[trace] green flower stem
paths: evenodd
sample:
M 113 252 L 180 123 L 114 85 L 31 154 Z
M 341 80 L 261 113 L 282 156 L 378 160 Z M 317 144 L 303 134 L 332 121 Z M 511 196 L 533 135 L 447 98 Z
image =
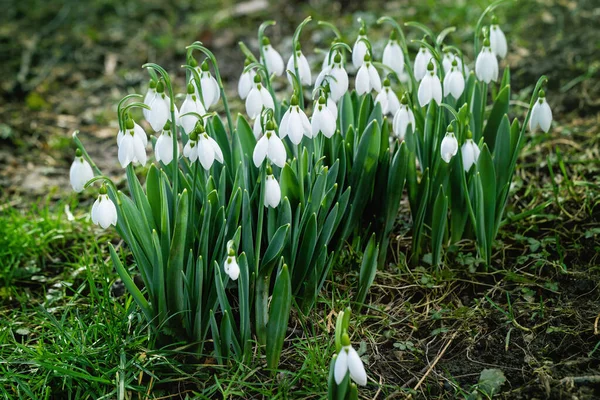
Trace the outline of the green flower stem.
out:
M 263 226 L 264 212 L 265 183 L 266 175 L 266 167 L 262 164 L 260 170 L 260 183 L 261 187 L 258 207 L 260 211 L 258 216 L 256 236 L 255 247 L 255 275 L 257 279 L 261 279 L 259 274 L 260 256 Z
M 188 51 L 188 56 L 192 56 L 191 55 L 194 49 L 201 51 L 204 54 L 210 59 L 214 69 L 215 77 L 217 81 L 220 91 L 227 119 L 229 129 L 232 136 L 234 132 L 233 120 L 231 114 L 231 113 L 225 91 L 220 72 L 216 58 L 213 53 L 199 42 L 198 41 L 187 47 Z
M 479 45 L 479 36 L 481 32 L 484 20 L 487 15 L 500 5 L 509 1 L 516 1 L 514 0 L 498 0 L 488 6 L 481 15 L 477 23 L 476 28 L 474 32 L 474 54 L 478 55 L 481 49 Z
M 342 35 L 338 28 L 333 24 L 329 22 L 325 21 L 319 21 L 316 23 L 320 26 L 324 26 L 330 28 L 334 33 L 337 39 L 342 39 Z
M 269 26 L 277 24 L 272 20 L 268 20 L 261 24 L 258 30 L 258 38 L 260 58 L 265 68 L 266 74 L 266 82 L 267 88 L 273 99 L 274 103 L 275 112 L 276 120 L 279 124 L 280 118 L 280 109 L 273 88 L 271 84 L 270 73 L 266 64 L 266 60 L 264 52 L 264 47 L 262 44 L 264 36 L 264 30 Z
M 139 94 L 129 94 L 120 100 L 117 107 L 118 120 L 119 126 L 119 130 L 123 131 L 123 122 L 122 118 L 123 114 L 122 107 L 123 103 L 132 98 L 143 98 L 143 96 Z
M 311 21 L 311 17 L 309 15 L 297 28 L 293 36 L 292 49 L 294 69 L 296 76 L 299 82 L 299 92 L 298 90 L 299 104 L 301 109 L 304 110 L 304 101 L 303 90 L 302 85 L 300 79 L 296 49 L 298 48 L 299 44 L 299 39 L 301 32 L 303 28 L 307 23 Z

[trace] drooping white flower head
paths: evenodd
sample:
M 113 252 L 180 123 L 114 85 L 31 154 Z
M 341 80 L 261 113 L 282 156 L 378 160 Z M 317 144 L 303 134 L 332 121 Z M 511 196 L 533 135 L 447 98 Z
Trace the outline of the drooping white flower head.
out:
M 270 119 L 265 126 L 266 132 L 258 141 L 253 152 L 253 161 L 257 169 L 261 165 L 265 158 L 267 158 L 274 164 L 282 168 L 284 167 L 287 156 L 284 144 L 275 131 L 275 123 Z
M 187 87 L 187 94 L 185 99 L 181 106 L 180 110 L 180 114 L 178 120 L 179 125 L 182 126 L 185 133 L 189 135 L 194 128 L 197 121 L 198 121 L 198 117 L 193 115 L 184 115 L 191 112 L 196 113 L 201 116 L 207 113 L 196 92 L 194 85 L 190 82 Z
M 432 62 L 433 56 L 428 48 L 422 46 L 417 54 L 415 58 L 414 67 L 414 76 L 417 82 L 421 81 L 427 74 L 428 70 L 428 65 Z M 433 64 L 433 71 L 435 75 L 437 72 L 437 68 L 435 64 Z
M 367 377 L 363 362 L 358 354 L 351 345 L 348 335 L 345 332 L 342 336 L 342 348 L 337 356 L 334 367 L 334 377 L 337 384 L 341 384 L 348 372 L 350 373 L 350 378 L 357 384 L 364 387 L 367 383 Z
M 363 64 L 365 60 L 365 56 L 367 55 L 368 51 L 366 31 L 364 27 L 361 27 L 358 37 L 354 44 L 352 54 L 352 61 L 355 68 L 360 68 Z
M 328 139 L 332 137 L 336 130 L 336 117 L 332 114 L 330 109 L 327 106 L 325 98 L 322 95 L 315 104 L 311 121 L 312 138 L 316 137 L 321 131 Z
M 75 192 L 79 193 L 83 191 L 86 183 L 94 177 L 93 171 L 90 165 L 83 157 L 81 150 L 77 149 L 75 158 L 70 168 L 70 182 L 72 187 Z
M 456 59 L 452 61 L 453 65 L 451 69 L 447 74 L 444 79 L 444 93 L 446 97 L 452 95 L 456 100 L 460 97 L 464 90 L 465 86 L 465 82 L 464 77 L 462 73 L 458 68 L 458 63 Z
M 494 16 L 492 19 L 492 23 L 490 27 L 489 33 L 490 37 L 489 36 L 490 41 L 491 49 L 494 54 L 502 59 L 506 57 L 507 51 L 507 41 L 505 36 L 503 32 L 500 28 L 497 22 L 497 18 Z
M 167 122 L 161 134 L 158 138 L 155 145 L 155 157 L 157 162 L 162 162 L 166 165 L 170 164 L 173 159 L 173 140 L 170 122 Z M 176 150 L 178 158 L 179 151 L 179 147 Z
M 480 154 L 480 150 L 476 143 L 472 140 L 472 133 L 468 130 L 466 142 L 461 146 L 461 152 L 463 164 L 464 171 L 467 172 L 471 169 L 472 165 L 476 163 Z
M 279 52 L 272 47 L 268 38 L 264 36 L 262 45 L 264 54 L 264 63 L 269 72 L 274 74 L 277 76 L 281 76 L 284 71 L 284 62 L 282 57 Z
M 398 111 L 395 114 L 393 120 L 393 132 L 397 138 L 402 142 L 405 138 L 406 132 L 409 124 L 414 132 L 415 126 L 415 120 L 414 115 L 412 111 L 408 105 L 408 99 L 405 93 L 402 97 L 401 104 Z
M 239 79 L 238 84 L 238 94 L 242 100 L 246 99 L 250 91 L 254 85 L 254 77 L 256 73 L 252 68 L 247 71 L 242 73 Z M 251 63 L 252 60 L 246 59 L 245 63 L 245 67 Z
M 336 103 L 347 92 L 349 84 L 348 75 L 342 63 L 342 58 L 340 54 L 336 52 L 331 65 L 323 69 L 317 77 L 315 84 L 315 90 L 325 85 L 329 85 L 330 98 Z
M 223 265 L 224 271 L 233 281 L 237 280 L 240 274 L 240 268 L 237 262 L 235 255 L 231 252 L 227 257 Z
M 444 55 L 442 60 L 442 64 L 445 74 L 449 74 L 452 69 L 455 60 L 457 64 L 456 66 L 459 72 L 463 73 L 463 63 L 460 57 L 448 50 L 444 52 Z M 465 64 L 464 68 L 464 72 L 463 76 L 468 76 L 470 71 L 468 67 Z
M 312 137 L 312 133 L 310 121 L 304 112 L 299 106 L 297 96 L 293 95 L 288 109 L 284 114 L 282 118 L 279 133 L 281 140 L 288 135 L 292 143 L 298 145 L 302 140 L 303 136 L 310 138 Z
M 152 102 L 154 101 L 154 97 L 156 96 L 156 88 L 157 84 L 156 81 L 155 81 L 151 79 L 149 82 L 148 89 L 144 98 L 143 103 L 149 107 L 150 107 Z M 150 110 L 146 109 L 147 108 L 142 108 L 143 115 L 146 120 L 149 120 Z
M 498 61 L 494 53 L 492 52 L 489 39 L 484 39 L 484 44 L 480 52 L 477 57 L 475 67 L 475 71 L 477 78 L 481 81 L 489 84 L 492 81 L 498 81 Z
M 389 40 L 384 48 L 382 62 L 385 65 L 395 72 L 399 78 L 405 75 L 404 68 L 404 55 L 401 47 L 398 41 L 398 35 L 395 29 L 391 32 Z
M 433 62 L 429 62 L 427 68 L 427 72 L 421 81 L 418 90 L 418 97 L 421 108 L 427 105 L 433 100 L 439 105 L 442 100 L 442 86 L 439 78 L 435 72 L 435 67 Z
M 547 133 L 550 128 L 552 121 L 553 117 L 551 109 L 546 100 L 545 93 L 543 90 L 539 90 L 538 99 L 533 106 L 531 112 L 529 123 L 530 132 L 534 132 L 538 127 L 543 131 Z
M 247 113 L 250 118 L 253 119 L 259 116 L 263 109 L 274 109 L 274 102 L 272 97 L 268 90 L 261 84 L 261 79 L 258 74 L 254 76 L 254 85 L 247 96 L 245 104 Z
M 400 107 L 400 103 L 398 98 L 394 91 L 392 90 L 390 85 L 390 81 L 386 78 L 383 83 L 383 88 L 376 97 L 375 102 L 381 104 L 382 114 L 384 115 L 388 114 L 394 117 Z
M 370 55 L 366 54 L 364 57 L 364 63 L 360 67 L 357 73 L 355 83 L 355 88 L 358 95 L 362 95 L 370 92 L 374 89 L 377 93 L 381 91 L 381 80 L 379 75 L 376 69 L 372 63 Z
M 202 166 L 205 170 L 209 170 L 212 166 L 215 160 L 221 163 L 224 161 L 222 152 L 217 142 L 205 132 L 204 126 L 200 122 L 192 132 L 187 143 L 186 144 L 183 151 L 184 156 L 186 157 L 192 162 L 199 160 Z
M 147 120 L 155 132 L 161 131 L 167 121 L 171 119 L 170 106 L 170 98 L 166 95 L 163 81 L 158 81 L 156 88 L 156 94 L 153 101 L 149 105 L 151 109 L 147 113 Z M 175 119 L 178 120 L 178 111 L 175 106 Z
M 200 84 L 202 92 L 202 98 L 204 102 L 205 109 L 208 110 L 219 101 L 220 97 L 220 91 L 219 86 L 215 78 L 211 75 L 207 61 L 205 60 L 202 64 L 200 68 L 201 70 L 199 74 L 200 76 Z
M 440 151 L 442 159 L 448 164 L 452 158 L 457 154 L 458 148 L 458 143 L 456 138 L 454 134 L 452 125 L 450 125 L 447 130 L 446 134 L 441 143 L 440 147 Z
M 141 127 L 134 122 L 130 117 L 127 117 L 125 123 L 125 132 L 121 131 L 120 130 L 117 136 L 118 152 L 118 159 L 123 168 L 127 167 L 131 163 L 137 162 L 144 166 L 148 158 L 147 157 L 146 152 L 147 138 L 146 134 Z
M 295 51 L 297 60 L 298 72 L 300 84 L 308 86 L 312 84 L 312 76 L 310 66 L 307 59 L 303 54 L 298 43 L 298 45 Z M 294 66 L 294 54 L 289 58 L 286 69 L 296 74 Z M 291 75 L 287 72 L 287 77 L 289 82 L 292 87 L 293 85 L 293 79 Z
M 268 207 L 275 208 L 279 205 L 281 198 L 281 191 L 280 186 L 278 182 L 270 171 L 270 167 L 268 167 L 267 172 L 265 183 L 264 207 Z
M 100 193 L 97 199 L 94 203 L 92 207 L 91 214 L 91 218 L 93 223 L 100 226 L 104 229 L 106 229 L 111 225 L 116 226 L 117 222 L 117 212 L 116 208 L 114 204 L 107 194 L 106 188 L 104 186 L 100 189 Z

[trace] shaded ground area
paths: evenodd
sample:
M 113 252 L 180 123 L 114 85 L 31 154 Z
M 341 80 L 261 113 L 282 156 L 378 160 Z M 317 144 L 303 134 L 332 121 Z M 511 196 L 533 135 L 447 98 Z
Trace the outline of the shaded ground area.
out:
M 145 91 L 146 73 L 139 67 L 150 59 L 176 72 L 187 44 L 199 39 L 215 51 L 232 99 L 236 97 L 234 82 L 244 63 L 236 42 L 243 40 L 255 49 L 255 30 L 264 19 L 279 20 L 269 35 L 285 57 L 290 53 L 292 29 L 307 15 L 337 23 L 350 43 L 355 39 L 358 15 L 371 23 L 384 13 L 402 21 L 419 20 L 437 31 L 454 24 L 459 30 L 448 38 L 451 44 L 471 43 L 473 27 L 486 2 L 407 2 L 315 2 L 277 6 L 260 0 L 234 4 L 180 2 L 171 8 L 158 1 L 140 3 L 109 1 L 61 2 L 24 1 L 9 5 L 0 18 L 0 71 L 6 79 L 0 82 L 0 219 L 0 232 L 3 287 L 0 297 L 0 357 L 22 365 L 0 364 L 0 370 L 35 392 L 43 382 L 61 384 L 65 394 L 75 386 L 63 382 L 88 382 L 88 395 L 110 392 L 118 370 L 131 392 L 188 395 L 205 390 L 205 396 L 258 398 L 289 393 L 298 398 L 321 398 L 326 389 L 324 380 L 331 355 L 332 309 L 342 309 L 357 273 L 345 273 L 361 260 L 351 247 L 325 289 L 317 309 L 307 319 L 294 315 L 281 367 L 286 371 L 274 378 L 260 370 L 238 366 L 235 372 L 212 365 L 210 358 L 197 359 L 165 351 L 147 351 L 148 342 L 138 318 L 118 295 L 102 243 L 116 238 L 93 229 L 83 216 L 90 204 L 91 194 L 80 196 L 81 205 L 68 189 L 68 170 L 73 154 L 70 132 L 80 128 L 91 155 L 107 174 L 119 180 L 123 174 L 116 161 L 116 102 L 127 93 Z M 449 249 L 446 269 L 406 268 L 406 256 L 410 248 L 408 205 L 403 206 L 387 269 L 379 271 L 362 316 L 355 316 L 363 358 L 374 384 L 360 393 L 367 398 L 448 398 L 476 396 L 483 369 L 501 371 L 506 380 L 499 391 L 507 399 L 529 398 L 586 399 L 600 398 L 600 267 L 600 132 L 600 59 L 600 31 L 595 25 L 600 17 L 600 7 L 595 0 L 537 0 L 499 9 L 497 14 L 509 39 L 515 110 L 528 99 L 539 74 L 549 76 L 548 98 L 557 120 L 550 133 L 531 137 L 520 160 L 508 220 L 497 241 L 493 268 L 483 271 L 469 242 Z M 329 43 L 331 35 L 315 29 L 316 24 L 304 33 L 308 55 Z M 388 31 L 374 28 L 368 34 L 380 52 Z M 76 219 L 69 222 L 63 206 L 69 205 Z M 416 32 L 406 29 L 409 38 L 419 38 Z M 181 89 L 183 73 L 178 74 L 177 83 Z M 321 55 L 310 58 L 316 67 Z M 64 372 L 76 368 L 80 376 Z

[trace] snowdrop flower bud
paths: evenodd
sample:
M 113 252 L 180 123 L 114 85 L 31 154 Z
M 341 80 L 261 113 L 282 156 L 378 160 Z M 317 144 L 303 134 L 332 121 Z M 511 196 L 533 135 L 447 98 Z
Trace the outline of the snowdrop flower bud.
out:
M 117 220 L 117 212 L 116 208 L 114 204 L 107 194 L 106 187 L 102 186 L 97 200 L 93 204 L 91 212 L 91 218 L 93 223 L 100 226 L 105 229 L 112 225 L 116 226 Z
M 156 95 L 156 87 L 157 85 L 156 81 L 155 81 L 151 79 L 148 86 L 148 90 L 144 98 L 143 103 L 149 107 L 150 107 Z M 142 110 L 144 118 L 147 120 L 149 119 L 150 111 L 149 109 L 143 108 Z
M 533 132 L 539 127 L 543 131 L 547 133 L 550 128 L 551 124 L 553 118 L 551 109 L 546 100 L 545 93 L 543 90 L 539 90 L 538 99 L 533 106 L 530 117 L 529 124 L 530 131 Z
M 418 97 L 421 107 L 423 107 L 430 103 L 432 99 L 439 105 L 442 99 L 442 88 L 441 83 L 439 77 L 435 73 L 435 67 L 433 63 L 429 62 L 427 69 L 428 70 L 427 74 L 423 78 L 418 89 Z
M 381 104 L 382 111 L 383 115 L 388 114 L 394 117 L 400 107 L 400 103 L 395 93 L 391 89 L 389 80 L 386 78 L 383 83 L 383 88 L 381 92 L 376 96 L 375 103 Z
M 237 262 L 236 258 L 234 254 L 229 254 L 223 266 L 224 268 L 225 273 L 234 281 L 238 279 L 240 272 L 240 268 Z
M 397 32 L 395 29 L 391 32 L 389 40 L 384 49 L 382 63 L 387 66 L 393 71 L 400 77 L 404 75 L 404 55 L 398 41 L 397 36 Z
M 316 137 L 320 131 L 328 138 L 332 137 L 336 130 L 336 118 L 332 114 L 329 108 L 327 107 L 325 98 L 321 96 L 315 105 L 311 121 L 312 137 Z
M 476 163 L 480 154 L 480 150 L 478 146 L 474 142 L 472 138 L 472 134 L 470 130 L 467 133 L 467 138 L 464 144 L 462 145 L 461 150 L 464 171 L 468 172 L 472 166 L 472 165 Z
M 408 126 L 410 124 L 413 132 L 415 128 L 415 120 L 414 115 L 412 111 L 408 105 L 408 99 L 406 93 L 402 97 L 401 104 L 398 110 L 395 114 L 393 120 L 393 132 L 400 141 L 404 140 Z
M 283 142 L 275 132 L 275 123 L 270 119 L 265 126 L 266 132 L 258 141 L 253 152 L 253 161 L 257 169 L 261 165 L 265 158 L 267 158 L 274 164 L 282 168 L 284 167 L 287 155 Z
M 81 150 L 77 149 L 75 158 L 70 168 L 70 182 L 72 187 L 74 191 L 78 193 L 83 191 L 86 183 L 94 177 L 93 171 L 89 163 L 83 158 Z
M 426 76 L 428 71 L 428 67 L 433 57 L 433 56 L 427 47 L 422 46 L 419 51 L 415 58 L 414 67 L 414 75 L 416 80 L 420 81 Z M 435 75 L 437 73 L 435 64 L 433 64 L 433 71 Z
M 160 80 L 156 87 L 156 94 L 153 101 L 150 105 L 151 109 L 148 114 L 147 120 L 155 132 L 161 131 L 167 120 L 169 120 L 171 115 L 170 110 L 170 99 L 165 93 L 164 83 Z M 175 109 L 176 120 L 178 117 L 178 111 Z
M 278 182 L 272 174 L 269 167 L 267 167 L 267 172 L 265 184 L 265 189 L 264 206 L 267 207 L 276 208 L 280 202 L 281 198 L 281 193 L 280 186 Z
M 368 54 L 364 56 L 364 63 L 360 67 L 357 73 L 355 83 L 356 91 L 358 95 L 362 95 L 371 92 L 371 90 L 375 90 L 377 92 L 381 92 L 381 80 L 378 73 L 376 69 L 371 62 L 371 58 Z
M 465 86 L 465 81 L 462 72 L 458 68 L 458 63 L 455 59 L 452 63 L 452 67 L 450 71 L 444 79 L 444 92 L 446 96 L 451 95 L 456 99 L 460 97 L 464 90 Z
M 217 82 L 215 78 L 211 75 L 207 61 L 206 60 L 201 64 L 200 83 L 202 92 L 202 96 L 204 101 L 204 105 L 207 110 L 218 102 L 220 98 L 220 90 Z
M 181 107 L 180 111 L 180 115 L 178 119 L 178 123 L 182 126 L 184 131 L 189 135 L 194 128 L 198 118 L 193 115 L 184 115 L 191 112 L 193 112 L 202 115 L 206 114 L 206 111 L 202 103 L 198 97 L 195 90 L 194 85 L 190 82 L 187 87 L 187 94 L 185 99 Z
M 476 60 L 475 70 L 477 78 L 481 81 L 486 83 L 490 83 L 492 81 L 497 81 L 498 77 L 498 62 L 496 57 L 492 51 L 490 47 L 490 42 L 487 38 L 484 40 L 484 44 Z
M 507 51 L 507 41 L 505 36 L 503 32 L 500 28 L 497 22 L 497 18 L 494 16 L 492 19 L 492 23 L 489 30 L 490 34 L 490 41 L 491 49 L 494 54 L 502 59 L 506 57 Z
M 449 163 L 453 156 L 457 155 L 458 147 L 458 143 L 456 138 L 454 135 L 452 124 L 447 128 L 447 132 L 441 143 L 440 150 L 442 159 L 447 163 Z
M 298 77 L 301 85 L 311 85 L 312 81 L 312 77 L 310 67 L 308 61 L 300 49 L 299 43 L 295 50 L 297 59 L 298 71 Z M 292 71 L 295 75 L 294 60 L 294 56 L 292 55 L 289 59 L 287 65 L 287 70 Z M 287 76 L 289 82 L 293 87 L 293 80 L 292 76 L 288 73 Z
M 254 76 L 254 87 L 250 91 L 246 99 L 246 110 L 249 117 L 253 119 L 260 115 L 263 108 L 267 108 L 274 109 L 274 103 L 272 98 L 269 92 L 266 88 L 262 86 L 260 77 L 258 74 Z
M 352 54 L 352 59 L 354 67 L 358 69 L 358 68 L 362 66 L 365 60 L 365 56 L 367 55 L 368 48 L 365 40 L 367 40 L 366 32 L 364 27 L 361 27 L 358 38 L 354 44 Z
M 351 345 L 348 335 L 345 332 L 342 336 L 342 348 L 337 356 L 334 368 L 334 377 L 337 384 L 341 384 L 348 372 L 350 373 L 350 378 L 359 385 L 364 386 L 367 384 L 367 377 L 364 365 L 358 354 Z
M 273 73 L 278 76 L 282 75 L 284 71 L 284 63 L 282 58 L 278 51 L 272 47 L 268 38 L 264 36 L 262 45 L 263 45 L 264 56 L 265 58 L 264 62 L 269 72 L 269 73 Z
M 171 130 L 171 124 L 168 120 L 163 129 L 162 133 L 157 140 L 155 146 L 155 157 L 157 162 L 162 162 L 166 165 L 170 164 L 173 159 L 173 140 Z M 177 154 L 179 153 L 179 149 L 177 149 Z
M 288 135 L 292 143 L 298 145 L 304 136 L 311 138 L 312 134 L 310 122 L 304 111 L 299 108 L 297 96 L 293 95 L 288 109 L 283 115 L 279 132 L 281 139 L 287 137 Z
M 118 146 L 118 159 L 123 168 L 127 167 L 131 162 L 138 162 L 143 165 L 145 165 L 147 158 L 145 149 L 147 142 L 147 138 L 145 133 L 142 128 L 136 129 L 134 121 L 130 118 L 127 118 L 125 125 L 125 131 L 123 134 L 120 130 L 117 140 Z
M 257 73 L 252 69 L 242 73 L 238 82 L 238 94 L 243 101 L 248 95 L 254 84 L 254 77 Z M 250 59 L 245 59 L 245 67 L 251 63 Z

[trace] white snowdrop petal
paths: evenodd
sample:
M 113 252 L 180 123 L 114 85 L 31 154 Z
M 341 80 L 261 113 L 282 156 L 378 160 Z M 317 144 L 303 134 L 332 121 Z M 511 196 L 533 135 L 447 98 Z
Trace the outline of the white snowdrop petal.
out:
M 431 82 L 431 87 L 432 97 L 436 102 L 439 106 L 441 104 L 442 100 L 442 88 L 440 80 L 438 76 L 433 74 Z
M 334 368 L 334 376 L 335 380 L 338 385 L 343 381 L 348 371 L 348 355 L 345 349 L 342 349 L 339 353 L 336 360 Z
M 269 175 L 266 177 L 265 188 L 265 195 L 264 204 L 267 208 L 269 206 L 275 208 L 279 205 L 281 198 L 281 192 L 280 187 L 278 182 L 273 175 Z
M 381 110 L 383 115 L 387 114 L 388 110 L 388 96 L 386 95 L 386 91 L 385 89 L 378 93 L 378 94 L 375 99 L 375 104 L 378 104 L 377 103 L 381 105 Z
M 329 96 L 326 102 L 326 105 L 331 114 L 334 118 L 337 118 L 338 114 L 338 109 L 336 104 L 334 100 L 330 97 Z
M 358 68 L 362 66 L 364 62 L 364 58 L 368 50 L 366 43 L 362 40 L 367 38 L 363 36 L 359 36 L 353 47 L 352 55 L 352 59 L 354 67 Z
M 393 116 L 396 114 L 400 107 L 400 102 L 395 92 L 390 89 L 387 93 L 388 107 L 387 113 Z
M 134 123 L 134 135 L 140 138 L 142 142 L 144 147 L 147 146 L 148 140 L 148 138 L 146 133 L 142 127 L 135 122 Z
M 402 51 L 400 47 L 397 42 L 393 41 L 388 41 L 383 53 L 382 63 L 387 66 L 391 69 L 399 76 L 403 74 L 404 70 L 404 56 Z
M 292 143 L 298 145 L 301 141 L 303 137 L 303 127 L 302 122 L 299 111 L 294 111 L 289 118 L 288 124 L 289 136 Z
M 223 154 L 221 149 L 218 143 L 213 138 L 209 136 L 208 139 L 209 144 L 212 146 L 214 153 L 214 157 L 218 162 L 223 163 L 224 161 Z
M 328 108 L 324 108 L 321 113 L 322 119 L 320 125 L 322 133 L 328 138 L 331 138 L 335 132 L 336 128 L 336 119 L 331 113 Z
M 368 69 L 370 84 L 371 88 L 377 92 L 381 91 L 382 87 L 381 80 L 379 74 L 377 70 L 373 65 L 372 63 L 369 63 Z
M 124 169 L 132 161 L 133 157 L 133 137 L 128 133 L 126 133 L 121 140 L 120 145 L 118 151 L 118 158 L 121 165 Z
M 432 84 L 432 78 L 428 73 L 422 80 L 419 86 L 418 91 L 418 98 L 420 106 L 423 107 L 427 105 L 431 100 L 433 96 Z
M 371 91 L 371 87 L 369 73 L 367 68 L 363 64 L 359 69 L 356 76 L 355 85 L 356 91 L 358 95 L 362 95 Z
M 261 98 L 262 104 L 265 108 L 274 110 L 274 103 L 273 98 L 269 92 L 266 88 L 262 87 L 260 91 Z
M 138 162 L 142 165 L 145 165 L 147 160 L 147 155 L 145 149 L 145 147 L 142 141 L 139 137 L 135 136 L 133 138 L 133 148 L 134 160 Z
M 281 168 L 283 168 L 285 164 L 286 158 L 286 151 L 282 141 L 274 132 L 268 140 L 268 151 L 267 153 L 269 158 L 273 163 Z
M 260 114 L 263 106 L 262 102 L 261 93 L 257 87 L 251 89 L 246 99 L 245 105 L 246 107 L 246 111 L 248 115 L 251 119 L 257 118 Z
M 358 354 L 351 346 L 348 350 L 347 363 L 350 374 L 351 379 L 359 385 L 364 387 L 367 383 L 367 377 L 365 369 L 363 363 Z
M 208 140 L 203 138 L 198 141 L 197 147 L 198 145 L 198 158 L 201 164 L 205 170 L 209 170 L 213 163 L 215 158 L 215 154 L 214 150 Z
M 257 169 L 261 165 L 267 155 L 269 145 L 267 136 L 263 134 L 263 136 L 256 144 L 253 153 L 253 161 Z
M 265 62 L 270 73 L 273 73 L 278 76 L 282 75 L 284 71 L 284 63 L 282 58 L 278 51 L 274 49 L 271 45 L 264 46 Z
M 285 138 L 287 136 L 290 129 L 289 123 L 291 112 L 290 112 L 293 106 L 289 106 L 291 107 L 287 109 L 282 118 L 280 124 L 279 134 L 281 139 Z

